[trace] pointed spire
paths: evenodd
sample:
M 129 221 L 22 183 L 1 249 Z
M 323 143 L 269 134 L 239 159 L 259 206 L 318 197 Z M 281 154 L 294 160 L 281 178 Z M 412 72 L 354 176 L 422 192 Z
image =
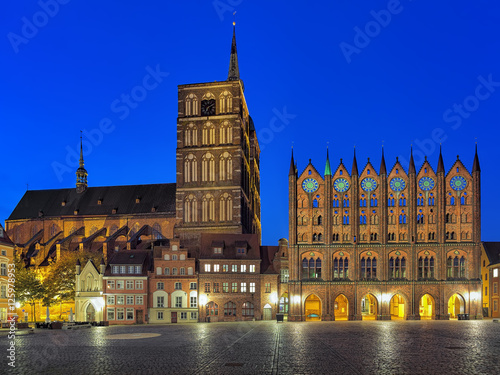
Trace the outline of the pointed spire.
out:
M 294 161 L 293 150 L 293 145 L 292 147 L 291 160 L 290 165 L 289 176 L 295 175 L 295 170 L 296 170 Z
M 330 177 L 331 175 L 331 169 L 329 159 L 329 155 L 328 146 L 327 149 L 327 153 L 325 169 L 325 176 L 329 175 Z
M 354 154 L 352 167 L 352 171 L 351 176 L 359 176 L 358 171 L 357 161 L 356 156 L 356 151 L 354 147 Z
M 387 175 L 386 165 L 385 161 L 384 152 L 384 148 L 382 145 L 382 153 L 380 169 L 380 175 Z
M 410 155 L 409 168 L 409 174 L 415 174 L 416 172 L 416 170 L 413 156 L 412 147 L 411 145 Z
M 237 52 L 236 40 L 235 31 L 235 22 L 233 22 L 233 33 L 231 49 L 230 62 L 228 76 L 227 80 L 230 81 L 240 80 L 238 61 Z
M 439 158 L 438 162 L 437 173 L 441 173 L 439 172 L 445 173 L 444 164 L 442 154 L 442 147 L 440 143 L 440 149 Z
M 476 141 L 475 150 L 475 154 L 473 163 L 473 167 L 472 172 L 479 172 L 481 171 L 479 161 L 477 150 L 477 143 Z
M 80 148 L 80 154 L 79 167 L 76 172 L 77 179 L 76 186 L 77 192 L 80 193 L 86 190 L 87 186 L 87 176 L 88 174 L 84 167 L 83 150 L 83 146 L 82 133 L 81 131 L 80 140 L 81 141 Z

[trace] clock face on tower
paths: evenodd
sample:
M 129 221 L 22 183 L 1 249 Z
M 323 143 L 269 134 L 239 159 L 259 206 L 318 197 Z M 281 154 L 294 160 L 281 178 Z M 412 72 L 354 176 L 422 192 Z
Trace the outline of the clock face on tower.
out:
M 311 193 L 317 190 L 318 188 L 318 183 L 315 179 L 311 178 L 308 178 L 303 181 L 302 186 L 303 190 L 308 193 Z
M 215 99 L 211 99 L 207 100 L 202 100 L 201 103 L 201 114 L 204 116 L 210 116 L 215 115 L 215 111 L 216 107 Z

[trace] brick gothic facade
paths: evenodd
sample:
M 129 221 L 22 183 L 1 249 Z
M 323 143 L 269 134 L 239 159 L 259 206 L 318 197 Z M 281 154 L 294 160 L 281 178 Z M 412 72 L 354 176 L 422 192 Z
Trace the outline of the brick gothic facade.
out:
M 463 312 L 477 318 L 482 318 L 481 304 L 480 243 L 480 168 L 476 149 L 472 173 L 467 170 L 458 158 L 446 174 L 441 152 L 436 173 L 426 159 L 418 172 L 411 157 L 408 173 L 397 160 L 391 170 L 387 172 L 383 153 L 379 174 L 369 160 L 359 174 L 355 154 L 351 174 L 341 162 L 332 174 L 327 154 L 324 178 L 310 162 L 299 175 L 292 155 L 289 177 L 289 272 L 288 293 L 290 297 L 289 320 L 382 319 L 400 318 L 411 319 L 429 318 L 447 319 Z

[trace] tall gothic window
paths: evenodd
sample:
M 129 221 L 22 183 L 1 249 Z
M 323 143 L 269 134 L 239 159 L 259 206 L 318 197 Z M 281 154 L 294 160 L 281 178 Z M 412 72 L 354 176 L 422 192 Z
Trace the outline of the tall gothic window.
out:
M 214 199 L 213 195 L 209 194 L 208 194 L 203 197 L 202 206 L 202 221 L 205 222 L 211 221 L 215 221 L 215 206 Z
M 191 222 L 196 222 L 198 221 L 197 212 L 197 201 L 195 196 L 191 194 L 185 199 L 184 206 L 184 221 L 188 223 Z
M 184 182 L 187 183 L 192 182 L 196 182 L 197 180 L 197 162 L 196 158 L 193 154 L 189 154 L 185 157 L 184 164 Z
M 228 113 L 232 112 L 232 96 L 230 92 L 226 90 L 219 97 L 220 113 Z
M 224 121 L 220 127 L 219 130 L 219 143 L 222 144 L 228 144 L 232 143 L 232 126 L 230 122 L 228 121 Z
M 418 278 L 421 279 L 434 279 L 435 277 L 434 271 L 435 263 L 434 256 L 429 256 L 431 257 L 426 256 L 424 257 L 420 256 L 418 262 Z
M 302 278 L 305 279 L 320 279 L 321 277 L 321 272 L 322 262 L 320 258 L 316 259 L 311 257 L 310 259 L 304 258 L 302 262 Z
M 360 265 L 361 275 L 361 279 L 376 279 L 377 277 L 377 262 L 376 257 L 373 257 L 369 256 L 367 257 L 362 257 L 361 260 Z
M 215 129 L 214 125 L 210 122 L 208 122 L 203 126 L 202 133 L 202 144 L 205 145 L 211 145 L 215 144 Z
M 202 181 L 204 182 L 211 181 L 209 182 L 215 181 L 215 161 L 214 156 L 210 153 L 208 152 L 203 155 L 202 160 Z
M 188 116 L 196 116 L 199 114 L 198 105 L 198 99 L 195 94 L 190 94 L 186 97 L 185 102 L 185 115 Z
M 225 152 L 220 156 L 219 165 L 219 177 L 221 181 L 230 180 L 232 180 L 232 173 L 233 169 L 232 164 L 232 159 L 231 155 L 227 152 Z
M 221 196 L 220 201 L 220 205 L 219 209 L 220 221 L 231 221 L 232 219 L 233 208 L 232 203 L 232 197 L 227 193 L 225 193 Z
M 457 256 L 453 257 L 449 256 L 447 260 L 447 277 L 451 279 L 464 278 L 466 277 L 465 272 L 466 260 L 464 256 L 459 257 Z
M 392 279 L 402 279 L 406 278 L 406 259 L 404 256 L 402 257 L 397 256 L 396 258 L 392 257 L 389 260 L 389 278 Z
M 340 258 L 335 257 L 333 261 L 333 278 L 336 279 L 348 279 L 349 274 L 348 273 L 349 266 L 348 259 L 347 257 L 338 257 Z
M 184 134 L 185 146 L 196 146 L 198 142 L 198 140 L 197 127 L 193 124 L 188 124 L 186 127 Z

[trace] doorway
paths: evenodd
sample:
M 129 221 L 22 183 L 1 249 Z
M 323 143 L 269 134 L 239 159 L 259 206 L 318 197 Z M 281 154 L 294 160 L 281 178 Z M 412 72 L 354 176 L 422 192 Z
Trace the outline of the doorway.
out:
M 90 322 L 94 322 L 95 320 L 95 309 L 91 302 L 87 307 L 86 312 L 87 321 Z
M 435 306 L 434 299 L 431 295 L 427 294 L 426 294 L 420 299 L 419 310 L 419 314 L 421 319 L 434 319 Z
M 397 294 L 392 297 L 392 298 L 390 302 L 390 311 L 391 319 L 393 320 L 404 319 L 405 315 L 405 301 L 404 299 L 401 295 Z
M 321 321 L 321 301 L 316 295 L 312 294 L 305 300 L 305 315 L 306 321 Z
M 335 299 L 334 304 L 334 312 L 335 320 L 348 320 L 348 301 L 345 295 L 341 294 Z
M 177 323 L 177 312 L 171 312 L 171 323 Z
M 366 294 L 361 301 L 361 305 L 362 319 L 365 320 L 375 320 L 377 316 L 378 308 L 378 302 L 376 298 L 372 295 L 370 294 Z

